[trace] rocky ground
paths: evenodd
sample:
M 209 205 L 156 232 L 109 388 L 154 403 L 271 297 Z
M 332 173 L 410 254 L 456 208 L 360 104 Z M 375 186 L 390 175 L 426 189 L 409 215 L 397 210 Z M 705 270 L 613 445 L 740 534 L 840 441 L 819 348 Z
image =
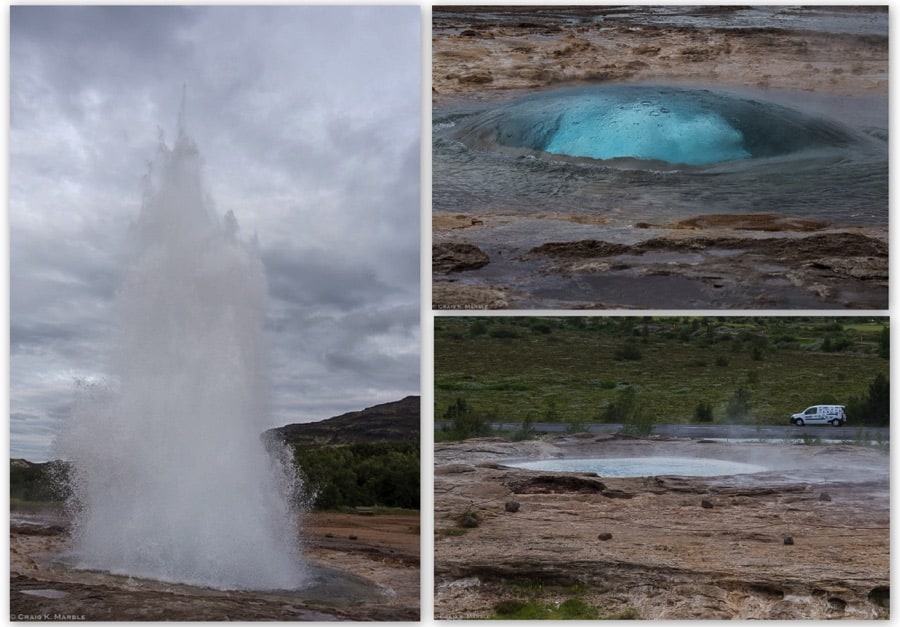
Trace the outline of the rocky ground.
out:
M 881 37 L 771 28 L 724 28 L 644 24 L 618 7 L 557 7 L 477 8 L 461 6 L 434 8 L 432 24 L 432 99 L 435 106 L 462 99 L 496 99 L 499 91 L 508 94 L 564 83 L 649 81 L 686 82 L 701 80 L 723 85 L 825 92 L 843 96 L 886 92 L 888 83 L 887 40 Z M 711 6 L 692 8 L 688 13 L 697 17 L 704 13 L 740 11 L 740 7 Z M 845 11 L 880 11 L 876 8 L 846 7 Z M 592 18 L 606 14 L 602 23 Z
M 551 250 L 538 245 L 524 249 L 499 243 L 511 233 L 560 232 L 562 222 L 602 225 L 602 220 L 590 215 L 518 215 L 514 207 L 505 212 L 494 208 L 457 215 L 435 214 L 433 226 L 433 304 L 436 309 L 549 308 L 657 308 L 660 301 L 678 308 L 885 308 L 887 303 L 887 229 L 854 229 L 766 213 L 737 217 L 704 214 L 700 206 L 696 215 L 664 224 L 637 224 L 647 235 L 631 248 L 599 254 L 589 246 L 605 244 L 600 227 L 594 238 L 545 239 L 543 243 L 562 245 Z M 699 83 L 844 97 L 887 96 L 888 54 L 886 37 L 772 28 L 717 28 L 643 23 L 637 8 L 627 13 L 615 7 L 506 8 L 440 7 L 433 11 L 432 52 L 432 98 L 435 109 L 462 102 L 493 101 L 552 86 L 615 82 Z M 807 250 L 826 237 L 838 242 L 847 236 L 862 245 L 806 256 L 784 249 L 796 240 Z M 703 13 L 738 11 L 737 7 L 693 7 L 694 18 Z M 880 9 L 856 7 L 857 16 Z M 645 302 L 648 292 L 658 296 Z
M 762 221 L 760 216 L 717 216 L 695 216 L 632 245 L 593 239 L 547 242 L 517 255 L 516 260 L 497 259 L 495 265 L 518 263 L 523 271 L 510 273 L 513 281 L 496 280 L 493 285 L 467 283 L 465 273 L 491 264 L 491 257 L 475 244 L 457 241 L 462 227 L 455 227 L 452 234 L 442 227 L 448 220 L 436 220 L 432 258 L 434 271 L 433 306 L 437 309 L 477 309 L 532 308 L 536 292 L 546 294 L 545 301 L 552 302 L 554 292 L 559 294 L 562 307 L 584 309 L 658 308 L 661 301 L 673 308 L 811 308 L 857 308 L 880 309 L 886 307 L 888 288 L 888 235 L 849 229 L 821 229 L 819 233 L 808 234 L 816 228 L 791 218 L 768 216 L 766 228 L 744 223 Z M 466 235 L 471 239 L 476 228 L 483 231 L 474 237 L 490 238 L 490 226 L 505 222 L 505 218 L 454 216 L 457 222 L 473 224 Z M 731 222 L 732 227 L 711 226 Z
M 435 446 L 435 617 L 441 619 L 489 617 L 502 602 L 536 601 L 550 605 L 577 598 L 608 616 L 635 616 L 647 619 L 885 619 L 889 613 L 889 466 L 887 453 L 861 447 L 694 441 L 651 441 L 601 436 L 563 437 L 550 440 L 515 443 L 484 439 Z M 763 464 L 768 470 L 761 474 L 703 478 L 666 476 L 609 479 L 581 474 L 521 470 L 503 465 L 511 460 L 562 457 L 628 457 L 656 455 L 705 457 Z
M 53 564 L 51 557 L 64 549 L 69 539 L 66 521 L 45 515 L 31 516 L 13 513 L 10 531 L 11 570 L 10 613 L 12 620 L 54 619 L 112 620 L 418 620 L 420 607 L 419 516 L 316 513 L 305 516 L 303 531 L 305 553 L 312 562 L 348 574 L 366 591 L 367 598 L 356 601 L 311 601 L 287 594 L 271 594 L 251 592 L 227 592 L 73 571 Z

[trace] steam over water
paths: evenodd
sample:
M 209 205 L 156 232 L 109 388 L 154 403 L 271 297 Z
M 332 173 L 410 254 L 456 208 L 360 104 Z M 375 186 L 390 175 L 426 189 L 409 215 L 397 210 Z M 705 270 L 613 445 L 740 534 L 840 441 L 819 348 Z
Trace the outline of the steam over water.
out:
M 708 476 L 731 475 L 761 472 L 767 469 L 763 466 L 735 461 L 690 457 L 675 457 L 660 456 L 656 457 L 563 459 L 542 460 L 529 462 L 512 463 L 507 465 L 525 469 L 564 472 L 594 473 L 603 477 L 637 477 L 661 475 Z
M 288 589 L 303 586 L 305 575 L 297 544 L 298 521 L 289 504 L 299 488 L 285 449 L 261 441 L 267 394 L 267 363 L 262 334 L 266 285 L 262 264 L 253 246 L 240 242 L 235 215 L 216 216 L 206 196 L 201 179 L 198 151 L 180 121 L 178 135 L 172 149 L 160 141 L 159 153 L 146 179 L 142 211 L 133 227 L 137 257 L 118 295 L 118 328 L 113 344 L 110 382 L 85 394 L 58 443 L 59 454 L 72 461 L 75 469 L 72 503 L 76 516 L 72 561 L 76 567 L 223 589 Z

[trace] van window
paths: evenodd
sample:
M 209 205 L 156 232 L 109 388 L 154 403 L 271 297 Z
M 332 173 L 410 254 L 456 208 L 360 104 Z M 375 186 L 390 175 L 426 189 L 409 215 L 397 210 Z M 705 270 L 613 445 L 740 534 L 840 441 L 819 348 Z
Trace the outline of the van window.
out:
M 804 415 L 813 415 L 817 414 L 817 407 L 812 407 L 807 409 L 804 413 L 806 414 Z

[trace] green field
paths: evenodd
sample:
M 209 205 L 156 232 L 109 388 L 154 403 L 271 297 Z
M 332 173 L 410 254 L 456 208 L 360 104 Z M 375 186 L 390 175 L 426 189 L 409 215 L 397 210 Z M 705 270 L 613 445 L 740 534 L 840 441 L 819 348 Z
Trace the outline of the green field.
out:
M 711 410 L 712 423 L 739 422 L 761 424 L 787 424 L 790 415 L 813 404 L 836 403 L 848 405 L 849 425 L 887 423 L 887 411 L 862 411 L 875 377 L 889 377 L 887 318 L 759 317 L 748 318 L 698 317 L 438 317 L 435 321 L 435 418 L 440 421 L 459 398 L 491 421 L 612 422 L 609 407 L 629 395 L 636 400 L 645 416 L 657 423 L 697 422 L 701 403 Z M 743 413 L 730 410 L 736 396 L 746 401 Z

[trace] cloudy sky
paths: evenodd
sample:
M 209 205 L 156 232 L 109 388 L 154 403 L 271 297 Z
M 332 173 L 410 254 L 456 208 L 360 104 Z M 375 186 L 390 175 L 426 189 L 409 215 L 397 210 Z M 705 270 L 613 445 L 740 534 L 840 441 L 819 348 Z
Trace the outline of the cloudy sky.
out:
M 320 419 L 419 393 L 419 243 L 420 13 L 419 7 L 15 7 L 10 12 L 10 455 L 35 460 L 51 459 L 54 434 L 65 421 L 76 394 L 76 381 L 106 378 L 113 303 L 128 257 L 126 232 L 140 208 L 142 178 L 155 155 L 160 128 L 170 144 L 175 135 L 183 84 L 187 86 L 186 127 L 200 151 L 207 188 L 219 214 L 234 211 L 243 233 L 256 233 L 268 280 L 268 338 L 272 344 L 272 426 Z

